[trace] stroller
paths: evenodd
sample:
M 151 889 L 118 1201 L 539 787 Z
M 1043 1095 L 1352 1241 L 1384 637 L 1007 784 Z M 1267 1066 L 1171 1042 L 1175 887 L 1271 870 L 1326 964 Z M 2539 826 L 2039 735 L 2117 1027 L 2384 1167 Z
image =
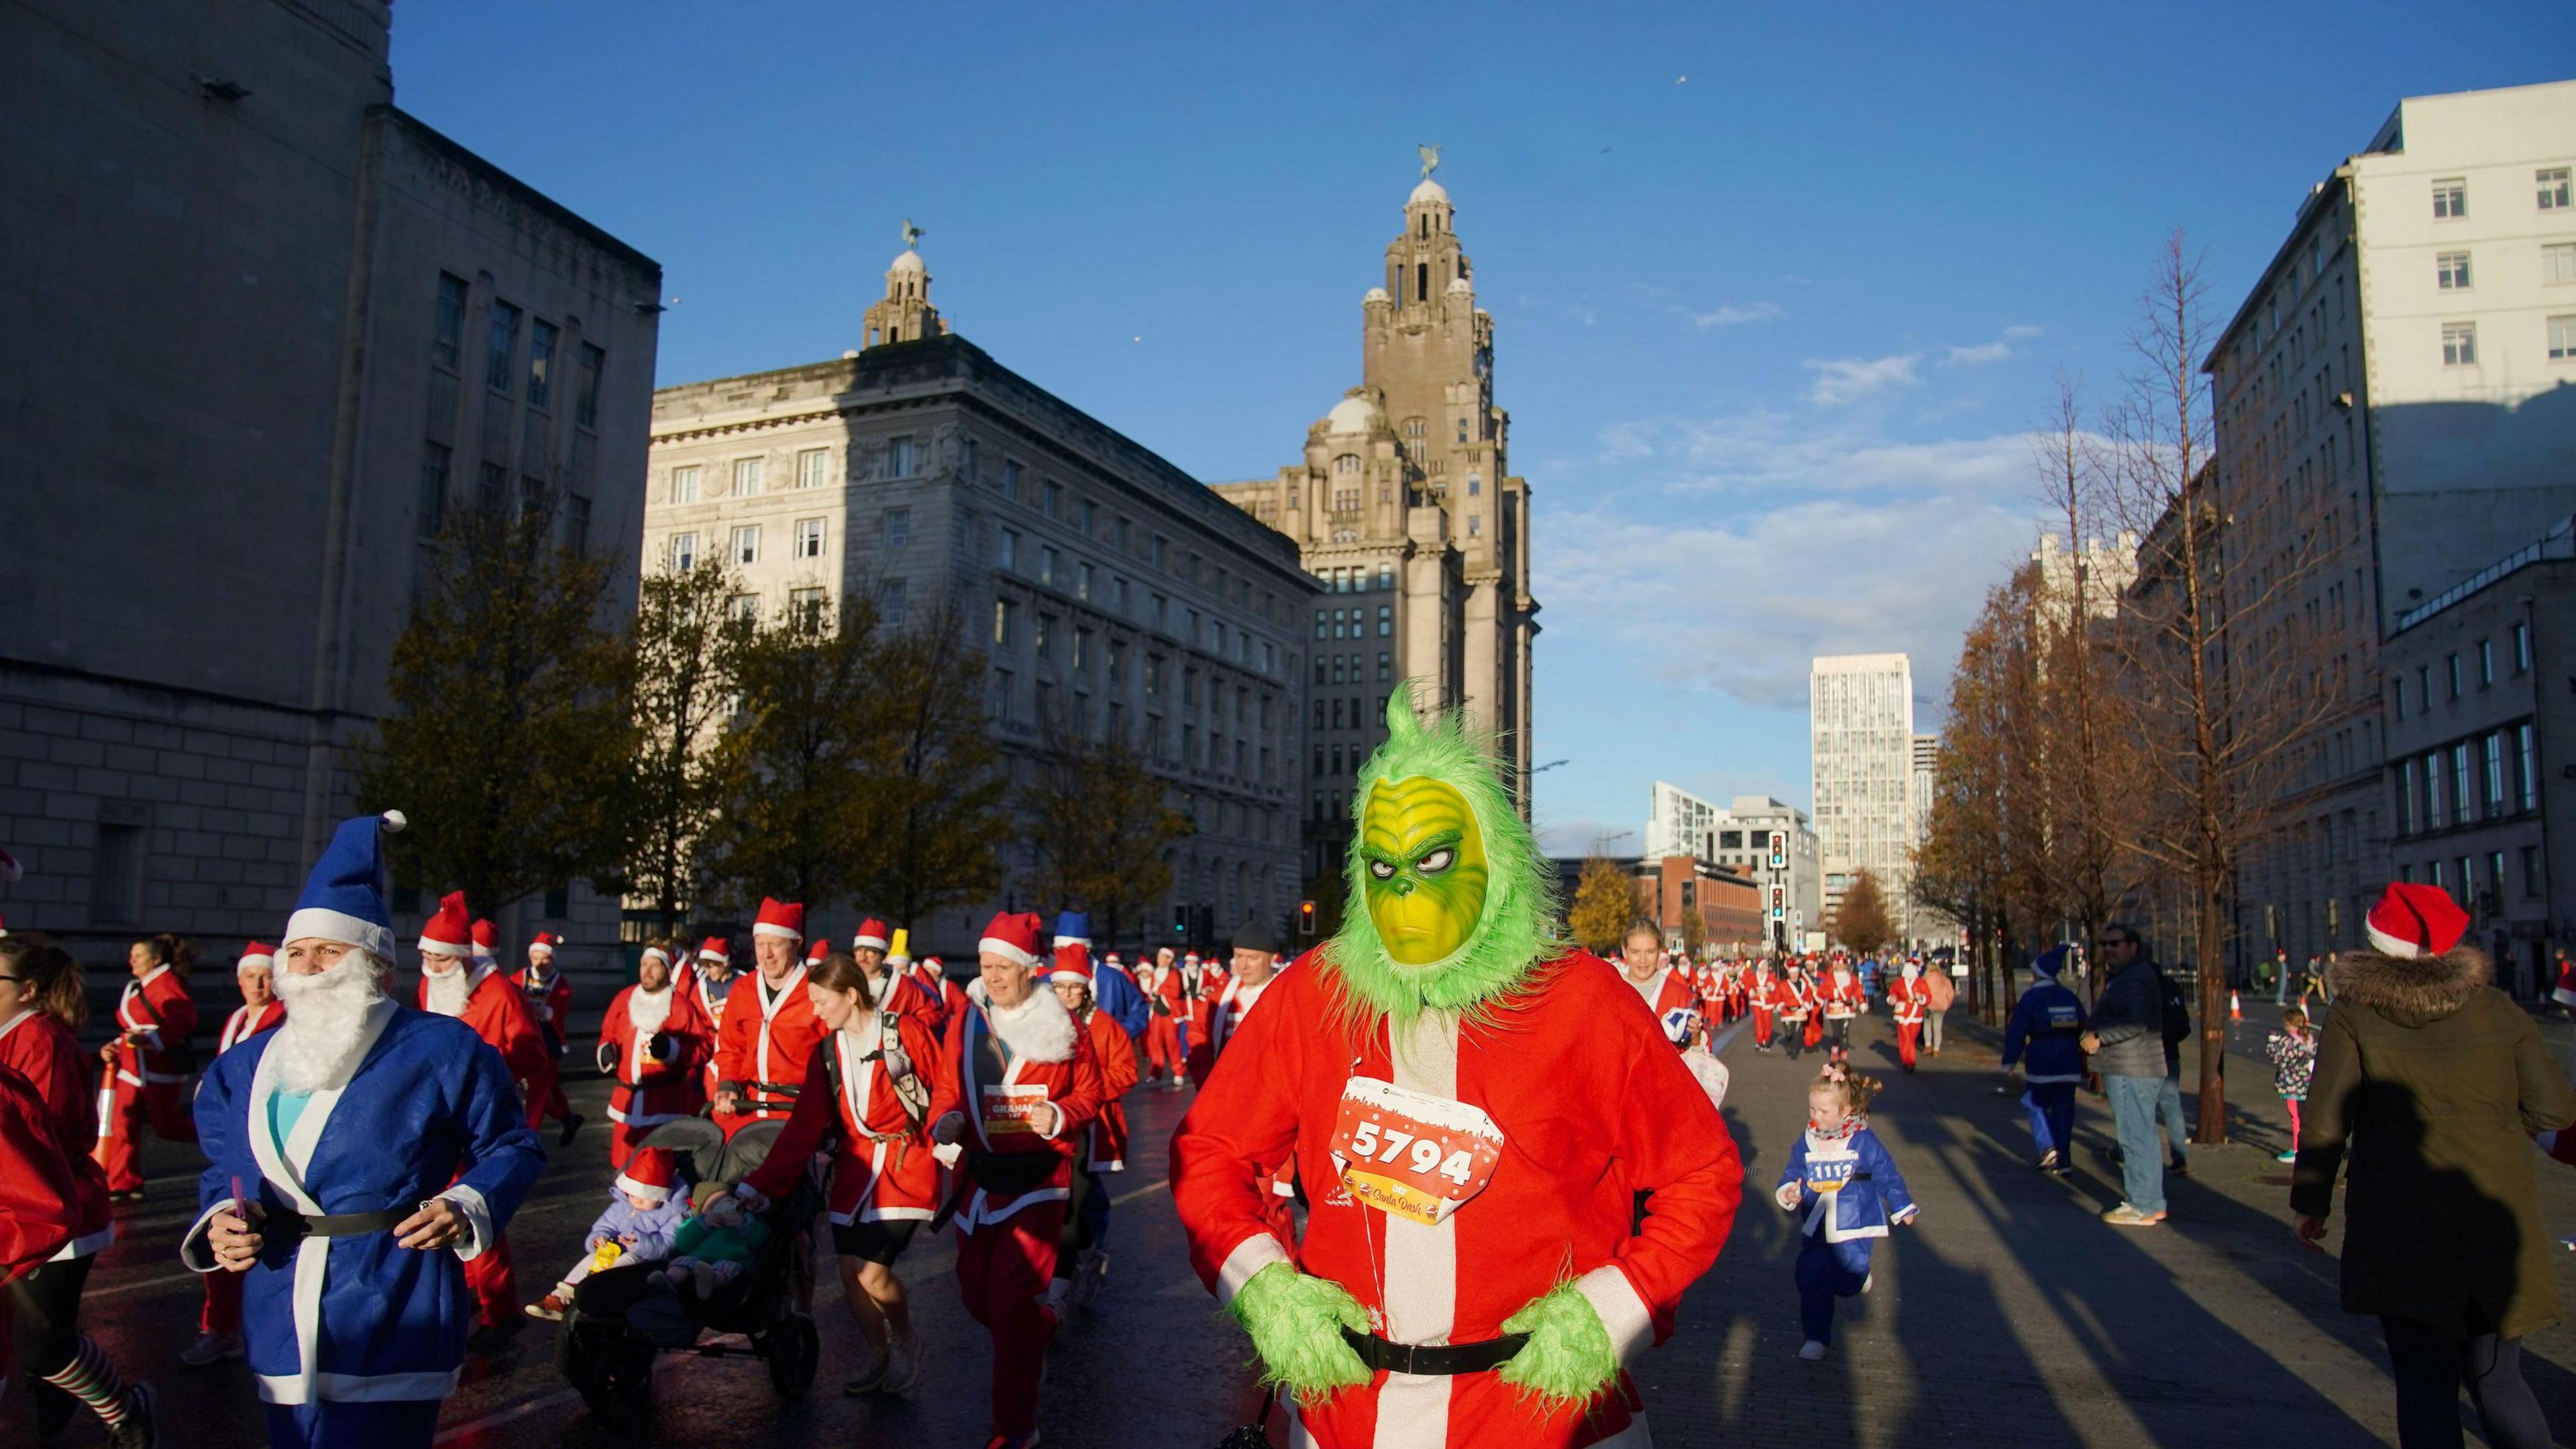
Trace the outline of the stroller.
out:
M 635 1427 L 649 1410 L 653 1362 L 665 1350 L 712 1357 L 747 1356 L 765 1360 L 773 1386 L 784 1399 L 804 1396 L 814 1379 L 819 1360 L 819 1335 L 813 1320 L 795 1308 L 797 1255 L 823 1199 L 810 1177 L 760 1215 L 771 1231 L 743 1273 L 704 1299 L 650 1281 L 649 1263 L 594 1274 L 579 1285 L 565 1314 L 557 1346 L 557 1367 L 595 1416 L 617 1427 Z M 786 1124 L 775 1120 L 750 1123 L 728 1140 L 711 1119 L 689 1118 L 658 1125 L 639 1143 L 684 1156 L 696 1181 L 735 1185 L 763 1162 Z M 749 1348 L 700 1339 L 706 1333 L 745 1335 Z

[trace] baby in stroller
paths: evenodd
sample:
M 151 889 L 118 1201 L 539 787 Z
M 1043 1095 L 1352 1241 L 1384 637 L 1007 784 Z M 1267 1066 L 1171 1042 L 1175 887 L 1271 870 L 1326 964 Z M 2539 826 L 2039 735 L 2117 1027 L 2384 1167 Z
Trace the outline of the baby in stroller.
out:
M 767 1224 L 747 1212 L 743 1203 L 719 1183 L 703 1184 L 696 1193 L 697 1212 L 680 1223 L 669 1239 L 670 1260 L 651 1276 L 678 1291 L 691 1291 L 702 1300 L 734 1282 L 758 1257 L 759 1251 L 771 1235 Z
M 679 1166 L 670 1151 L 647 1149 L 636 1152 L 610 1189 L 610 1204 L 594 1222 L 584 1241 L 584 1255 L 539 1302 L 524 1307 L 529 1317 L 560 1322 L 572 1304 L 577 1287 L 595 1271 L 656 1261 L 672 1255 L 674 1233 L 686 1224 L 690 1199 L 680 1191 Z

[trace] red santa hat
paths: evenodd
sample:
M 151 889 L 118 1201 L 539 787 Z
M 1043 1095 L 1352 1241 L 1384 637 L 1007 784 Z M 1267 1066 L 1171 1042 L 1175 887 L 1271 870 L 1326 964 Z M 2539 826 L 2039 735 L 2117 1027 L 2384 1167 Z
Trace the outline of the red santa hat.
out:
M 852 950 L 872 949 L 882 953 L 888 950 L 890 945 L 890 932 L 888 926 L 881 920 L 872 916 L 863 920 L 852 939 Z
M 2407 882 L 2390 883 L 2379 902 L 2369 911 L 2364 924 L 2372 948 L 2384 955 L 2402 960 L 2445 954 L 2458 944 L 2470 924 L 2469 917 L 2440 886 Z
M 915 964 L 915 969 L 930 978 L 944 978 L 945 971 L 943 959 L 935 955 L 925 957 Z
M 473 953 L 470 916 L 463 892 L 454 892 L 443 897 L 436 913 L 425 923 L 418 945 L 419 951 L 426 955 L 466 957 Z
M 979 944 L 979 952 L 999 955 L 1019 965 L 1035 968 L 1040 959 L 1037 941 L 1042 929 L 1041 918 L 1034 913 L 1005 911 L 996 914 L 985 930 Z
M 760 906 L 754 929 L 755 936 L 767 936 L 795 940 L 804 938 L 804 909 L 801 903 L 788 903 L 765 897 Z
M 1123 962 L 1119 953 L 1115 951 L 1108 952 L 1105 959 L 1107 964 L 1113 967 L 1122 966 Z
M 677 1181 L 677 1164 L 672 1154 L 664 1149 L 641 1148 L 631 1156 L 625 1168 L 615 1179 L 615 1187 L 622 1193 L 645 1198 L 658 1204 L 669 1200 Z
M 1049 976 L 1050 983 L 1073 982 L 1088 986 L 1093 982 L 1093 971 L 1086 942 L 1059 937 L 1053 949 L 1053 963 Z
M 527 948 L 529 954 L 533 959 L 541 951 L 550 958 L 561 941 L 561 937 L 554 933 L 541 931 L 535 934 Z
M 827 939 L 817 938 L 810 945 L 805 958 L 808 965 L 817 965 L 830 953 L 830 947 Z
M 671 964 L 671 956 L 660 947 L 648 945 L 643 949 L 639 958 L 639 963 L 644 960 L 658 960 L 667 966 Z
M 471 923 L 470 937 L 473 954 L 486 957 L 494 955 L 497 945 L 497 932 L 493 922 L 487 918 L 478 918 Z
M 730 964 L 729 940 L 721 936 L 712 936 L 705 939 L 698 952 L 698 959 L 721 964 Z
M 274 970 L 274 947 L 255 940 L 248 943 L 236 963 L 236 973 L 254 969 Z

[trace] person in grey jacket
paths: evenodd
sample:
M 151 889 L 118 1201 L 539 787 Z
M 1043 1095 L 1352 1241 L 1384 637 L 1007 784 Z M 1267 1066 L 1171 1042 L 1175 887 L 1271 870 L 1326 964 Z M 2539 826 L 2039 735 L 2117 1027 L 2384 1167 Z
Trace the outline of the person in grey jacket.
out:
M 2160 1224 L 2166 1216 L 2163 1145 L 2158 1139 L 2156 1112 L 2166 1076 L 2162 1004 L 2156 981 L 2157 970 L 2135 928 L 2115 922 L 2102 930 L 2101 943 L 2109 973 L 2092 1013 L 2090 1030 L 2080 1039 L 2102 1081 L 2113 1110 L 2122 1159 L 2124 1200 L 2103 1214 L 2104 1221 L 2126 1228 Z

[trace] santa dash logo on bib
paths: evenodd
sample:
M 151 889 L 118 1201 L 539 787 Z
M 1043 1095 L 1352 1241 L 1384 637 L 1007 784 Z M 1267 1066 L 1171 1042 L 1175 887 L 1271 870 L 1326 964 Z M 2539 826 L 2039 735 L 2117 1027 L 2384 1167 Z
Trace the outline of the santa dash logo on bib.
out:
M 1473 1105 L 1406 1089 L 1376 1078 L 1352 1077 L 1345 1084 L 1331 1146 L 1345 1189 L 1362 1204 L 1427 1225 L 1436 1225 L 1490 1184 L 1505 1137 L 1487 1113 Z

